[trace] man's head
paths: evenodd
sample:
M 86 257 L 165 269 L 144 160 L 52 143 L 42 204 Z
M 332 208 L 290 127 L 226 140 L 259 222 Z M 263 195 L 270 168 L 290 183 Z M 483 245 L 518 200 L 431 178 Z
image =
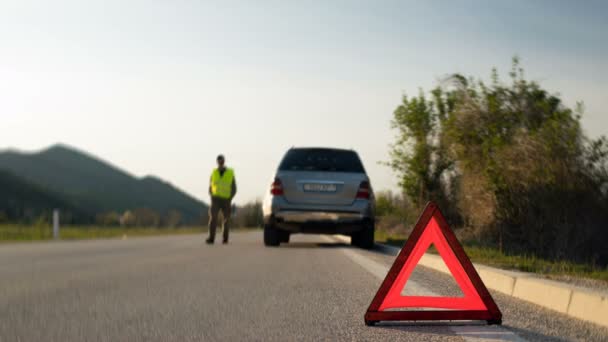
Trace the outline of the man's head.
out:
M 219 156 L 218 154 L 216 161 L 217 159 L 217 164 L 219 168 L 223 168 L 225 163 L 225 159 L 223 155 L 221 153 Z

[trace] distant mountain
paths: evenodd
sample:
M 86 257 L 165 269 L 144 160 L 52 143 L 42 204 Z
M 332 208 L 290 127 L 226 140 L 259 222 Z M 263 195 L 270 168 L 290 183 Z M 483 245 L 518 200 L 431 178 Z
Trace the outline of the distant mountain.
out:
M 61 209 L 65 221 L 70 221 L 75 220 L 81 222 L 86 222 L 91 220 L 92 216 L 91 214 L 71 203 L 70 200 L 61 195 L 28 182 L 5 170 L 0 170 L 0 217 L 13 221 L 34 221 L 42 216 L 50 217 L 52 210 L 56 208 Z
M 154 177 L 137 178 L 93 156 L 64 145 L 56 145 L 37 153 L 26 153 L 10 150 L 0 153 L 0 170 L 4 169 L 32 184 L 48 189 L 63 196 L 76 206 L 97 213 L 112 211 L 121 212 L 138 208 L 149 208 L 163 215 L 174 209 L 181 212 L 183 219 L 191 224 L 200 220 L 205 204 L 162 180 Z

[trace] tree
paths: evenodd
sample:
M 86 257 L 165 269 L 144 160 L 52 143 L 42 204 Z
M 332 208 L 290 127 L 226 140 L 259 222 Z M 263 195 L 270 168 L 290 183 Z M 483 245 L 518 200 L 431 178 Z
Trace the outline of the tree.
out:
M 607 233 L 602 227 L 608 223 L 607 143 L 605 137 L 594 141 L 583 134 L 580 123 L 582 104 L 573 109 L 565 106 L 558 95 L 550 94 L 537 83 L 526 80 L 516 57 L 510 74 L 511 84 L 503 84 L 493 69 L 490 85 L 459 75 L 451 76 L 445 86 L 437 87 L 428 101 L 423 94 L 412 100 L 405 98 L 395 112 L 393 123 L 399 134 L 392 152 L 392 165 L 400 174 L 403 191 L 419 205 L 426 200 L 442 200 L 463 219 L 464 224 L 473 228 L 479 239 L 494 242 L 511 250 L 524 250 L 538 255 L 560 258 L 579 259 L 607 264 L 608 252 L 597 241 L 606 241 Z
M 439 87 L 432 91 L 430 99 L 421 91 L 418 97 L 410 98 L 403 96 L 402 102 L 394 112 L 392 126 L 397 132 L 396 142 L 391 146 L 390 154 L 391 158 L 389 165 L 399 175 L 399 183 L 403 192 L 414 205 L 417 212 L 430 200 L 438 203 L 452 220 L 459 220 L 457 213 L 452 210 L 451 189 L 452 183 L 441 179 L 449 176 L 454 165 L 452 160 L 448 158 L 440 136 L 441 129 L 445 121 L 447 112 L 452 109 L 453 103 L 450 93 L 446 96 Z
M 102 213 L 96 214 L 95 219 L 95 223 L 102 226 L 116 226 L 120 224 L 120 218 L 121 218 L 119 214 L 115 212 L 104 212 L 106 213 Z
M 167 214 L 165 218 L 165 224 L 169 227 L 175 227 L 179 226 L 182 220 L 182 216 L 181 212 L 176 210 L 172 209 Z
M 120 220 L 120 225 L 124 227 L 130 227 L 135 225 L 136 221 L 135 215 L 134 215 L 132 211 L 128 210 L 121 215 Z
M 259 200 L 255 200 L 255 201 L 247 203 L 245 205 L 237 207 L 234 215 L 233 222 L 235 226 L 239 227 L 254 228 L 261 227 L 263 224 L 263 219 L 262 202 Z
M 133 211 L 135 218 L 135 225 L 141 227 L 157 227 L 160 225 L 161 219 L 160 215 L 152 209 L 148 208 L 138 208 Z

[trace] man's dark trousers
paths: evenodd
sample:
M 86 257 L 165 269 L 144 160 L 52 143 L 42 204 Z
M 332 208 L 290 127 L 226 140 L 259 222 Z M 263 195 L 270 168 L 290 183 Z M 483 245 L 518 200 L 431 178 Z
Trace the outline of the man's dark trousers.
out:
M 216 230 L 219 218 L 219 212 L 222 211 L 223 221 L 222 223 L 223 227 L 223 241 L 227 243 L 229 236 L 229 228 L 228 224 L 231 213 L 231 201 L 232 200 L 218 197 L 212 197 L 211 201 L 211 205 L 209 209 L 209 240 L 214 242 L 215 238 Z

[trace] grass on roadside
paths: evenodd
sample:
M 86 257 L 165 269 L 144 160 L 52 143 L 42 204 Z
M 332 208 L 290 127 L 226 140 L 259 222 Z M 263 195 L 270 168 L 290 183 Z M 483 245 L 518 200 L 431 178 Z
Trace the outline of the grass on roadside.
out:
M 554 275 L 580 277 L 600 280 L 608 283 L 608 268 L 602 269 L 594 265 L 577 263 L 566 261 L 552 261 L 544 259 L 531 255 L 509 255 L 493 248 L 465 245 L 464 248 L 467 254 L 472 261 L 505 269 L 509 269 L 546 275 Z
M 374 234 L 375 240 L 376 242 L 401 247 L 403 246 L 407 238 L 407 235 L 403 234 L 391 234 L 383 230 L 380 230 L 376 229 Z
M 504 269 L 535 273 L 550 276 L 570 276 L 580 278 L 586 278 L 599 280 L 608 283 L 608 268 L 604 269 L 592 265 L 576 263 L 565 261 L 552 261 L 540 258 L 530 255 L 509 255 L 493 248 L 470 245 L 465 244 L 463 247 L 471 260 L 478 263 Z M 407 236 L 396 234 L 389 234 L 381 230 L 376 232 L 375 237 L 377 242 L 395 246 L 402 247 L 405 243 Z M 437 255 L 436 249 L 432 248 L 428 251 Z
M 171 235 L 180 234 L 191 234 L 202 233 L 207 228 L 198 227 L 160 228 L 154 228 L 134 227 L 130 228 L 120 227 L 78 226 L 62 226 L 60 229 L 60 239 L 65 240 L 111 238 L 143 236 Z M 0 225 L 0 242 L 19 241 L 39 241 L 52 239 L 52 227 L 48 226 L 6 225 Z

